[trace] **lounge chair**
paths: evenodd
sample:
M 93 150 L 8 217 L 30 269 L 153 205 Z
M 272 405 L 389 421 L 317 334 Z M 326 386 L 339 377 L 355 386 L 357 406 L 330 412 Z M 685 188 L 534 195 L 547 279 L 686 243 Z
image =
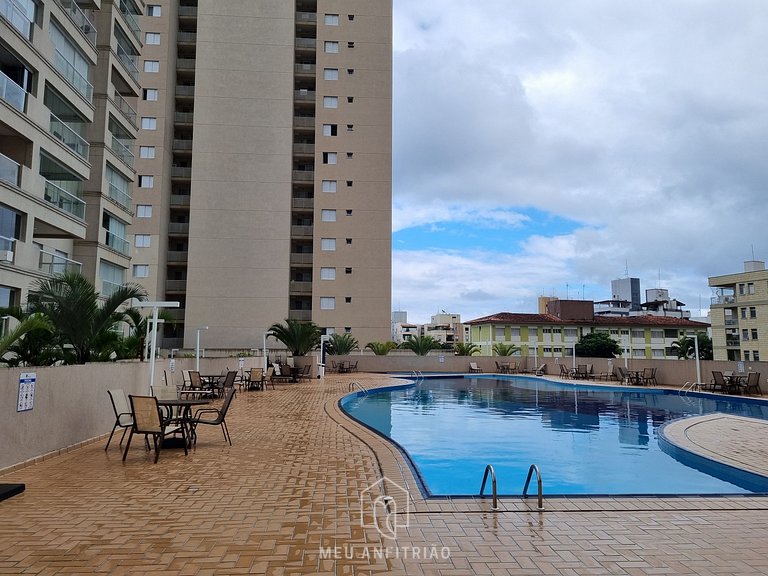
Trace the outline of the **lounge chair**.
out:
M 469 365 L 469 372 L 472 373 L 482 373 L 482 369 L 478 367 L 476 362 L 470 362 Z
M 719 391 L 724 393 L 728 391 L 729 385 L 721 371 L 712 371 L 713 379 L 710 385 L 710 391 L 714 392 Z
M 547 367 L 546 363 L 544 363 L 534 369 L 533 373 L 538 376 L 546 375 L 547 371 Z
M 656 372 L 656 367 L 652 368 L 646 368 L 643 370 L 642 379 L 643 384 L 647 386 L 650 385 L 657 385 L 658 383 L 655 376 Z
M 133 422 L 123 455 L 122 461 L 125 461 L 134 434 L 143 434 L 147 440 L 152 435 L 155 454 L 154 462 L 157 463 L 163 439 L 166 435 L 180 433 L 182 437 L 185 455 L 188 455 L 186 434 L 184 426 L 176 426 L 168 427 L 168 422 L 163 419 L 156 397 L 152 396 L 137 396 L 129 395 Z
M 247 374 L 247 377 L 243 381 L 243 385 L 246 390 L 252 390 L 256 389 L 259 390 L 264 388 L 264 373 L 262 368 L 251 368 Z
M 560 377 L 564 379 L 567 379 L 571 377 L 571 371 L 564 364 L 560 364 Z
M 123 389 L 110 389 L 108 392 L 115 415 L 116 419 L 104 451 L 108 449 L 115 430 L 119 427 L 123 428 L 123 432 L 119 443 L 120 447 L 128 430 L 133 424 L 133 417 L 128 399 Z
M 271 385 L 274 391 L 275 387 L 274 382 L 275 374 L 275 370 L 273 366 L 269 366 L 266 373 L 264 374 L 262 387 L 265 391 L 267 385 Z
M 589 376 L 588 365 L 578 365 L 576 370 L 574 374 L 574 379 L 584 379 L 586 380 Z
M 224 435 L 225 440 L 232 446 L 231 437 L 229 434 L 225 419 L 230 405 L 235 393 L 234 385 L 226 389 L 223 403 L 221 408 L 201 408 L 196 411 L 194 416 L 190 422 L 192 429 L 192 440 L 195 445 L 197 436 L 196 429 L 198 425 L 205 425 L 220 426 Z M 213 416 L 212 420 L 203 416 Z
M 311 380 L 311 364 L 305 364 L 301 371 L 296 377 L 300 380 Z
M 750 372 L 748 375 L 747 380 L 743 387 L 744 394 L 749 394 L 751 390 L 758 394 L 763 395 L 760 385 L 760 373 L 754 372 Z

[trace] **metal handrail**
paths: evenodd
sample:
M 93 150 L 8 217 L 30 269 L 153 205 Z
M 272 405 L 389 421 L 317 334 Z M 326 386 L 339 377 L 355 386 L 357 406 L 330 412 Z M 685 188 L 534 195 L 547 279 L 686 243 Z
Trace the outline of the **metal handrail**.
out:
M 543 503 L 542 480 L 538 465 L 532 464 L 529 469 L 527 477 L 523 491 L 523 498 L 527 498 L 527 493 L 528 487 L 534 471 L 536 472 L 537 480 L 538 502 L 538 509 L 543 511 Z
M 696 392 L 701 391 L 704 384 L 699 382 L 694 381 L 692 382 L 686 382 L 680 389 L 677 393 L 681 396 L 689 392 L 694 391 Z
M 489 473 L 490 473 L 492 486 L 492 510 L 498 510 L 497 489 L 497 485 L 495 473 L 493 466 L 490 464 L 488 464 L 485 469 L 479 495 L 482 497 L 484 494 L 484 490 Z
M 366 389 L 363 385 L 356 381 L 353 381 L 349 383 L 348 389 L 349 391 L 353 391 L 356 385 L 364 394 L 364 395 L 368 395 L 368 389 Z

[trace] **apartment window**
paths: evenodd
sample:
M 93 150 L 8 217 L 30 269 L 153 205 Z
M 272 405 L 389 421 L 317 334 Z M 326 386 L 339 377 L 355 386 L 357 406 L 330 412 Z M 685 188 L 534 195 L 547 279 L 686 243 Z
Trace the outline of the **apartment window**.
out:
M 629 334 L 629 330 L 627 329 L 621 329 L 620 333 L 621 333 L 622 336 L 628 336 Z
M 745 340 L 749 340 L 749 330 L 747 329 L 742 329 L 742 339 Z
M 105 178 L 109 185 L 109 194 L 112 199 L 116 200 L 122 205 L 127 208 L 130 204 L 131 200 L 131 191 L 132 183 L 116 170 L 108 163 L 106 163 Z M 2 233 L 2 226 L 0 226 L 0 235 L 7 235 Z
M 577 329 L 573 328 L 566 328 L 564 331 L 564 336 L 567 338 L 575 338 L 578 336 L 577 331 Z
M 335 124 L 324 124 L 323 127 L 323 136 L 337 136 L 337 125 Z
M 345 297 L 345 303 L 350 303 L 352 302 L 352 298 L 350 297 Z
M 145 44 L 150 45 L 160 45 L 160 33 L 146 32 L 145 35 Z
M 335 193 L 337 190 L 337 181 L 333 180 L 322 180 L 322 191 L 329 193 Z
M 325 25 L 330 26 L 338 26 L 339 24 L 339 15 L 337 14 L 325 14 L 324 17 L 324 21 Z
M 754 283 L 750 283 L 752 282 L 748 283 L 747 284 L 747 293 L 750 295 L 754 295 L 755 293 L 755 288 Z
M 151 236 L 148 234 L 136 234 L 134 237 L 134 244 L 136 248 L 146 248 L 150 247 L 150 240 Z
M 663 358 L 664 356 L 664 350 L 662 349 L 652 349 L 652 357 L 655 358 Z
M 321 221 L 326 222 L 336 222 L 336 210 L 332 209 L 323 209 L 321 212 Z
M 333 165 L 337 164 L 337 153 L 333 152 L 323 152 L 323 164 Z
M 78 91 L 90 101 L 92 88 L 88 80 L 90 63 L 86 56 L 76 46 L 72 38 L 51 19 L 49 34 L 57 56 L 55 63 L 58 69 L 60 59 L 65 62 L 63 72 Z M 17 23 L 24 27 L 23 21 L 24 17 L 18 12 L 18 2 L 2 2 L 3 15 L 18 29 Z
M 354 128 L 353 124 L 348 124 L 347 123 L 346 128 L 348 132 L 352 132 L 354 129 Z
M 352 274 L 352 268 L 350 267 L 346 267 L 345 270 L 345 274 Z
M 159 5 L 147 5 L 146 15 L 150 17 L 161 17 L 162 12 L 161 10 L 161 6 Z
M 756 307 L 749 307 L 749 318 L 752 319 L 756 319 Z
M 760 361 L 759 351 L 755 350 L 754 352 L 753 350 L 753 359 L 755 362 Z
M 745 362 L 750 360 L 750 352 L 748 351 L 744 351 L 743 354 Z
M 498 341 L 502 341 L 505 340 L 505 328 L 503 327 L 495 327 L 495 329 L 494 340 Z
M 100 259 L 99 268 L 99 277 L 103 283 L 101 293 L 102 295 L 107 296 L 113 293 L 116 288 L 124 284 L 124 277 L 125 269 Z
M 349 326 L 345 326 L 344 331 L 348 334 L 352 332 L 352 328 Z
M 545 334 L 551 334 L 551 328 L 543 328 L 542 332 Z
M 349 41 L 348 44 L 348 48 L 353 48 L 355 47 L 355 43 L 353 41 Z
M 338 97 L 334 96 L 323 96 L 323 108 L 334 109 L 338 108 Z
M 137 265 L 133 265 L 133 278 L 145 278 L 149 277 L 149 265 L 139 264 L 135 264 Z
M 331 267 L 324 267 L 320 269 L 320 280 L 336 280 L 336 269 Z
M 141 188 L 154 188 L 154 175 L 140 175 L 138 179 L 140 189 Z
M 758 340 L 758 330 L 753 328 L 752 330 L 751 328 L 751 339 L 754 340 Z
M 747 310 L 746 308 L 742 308 L 740 310 L 742 320 L 747 318 Z
M 740 295 L 744 295 L 745 293 L 745 286 L 743 283 L 739 283 L 741 284 L 738 284 L 738 291 Z
M 324 68 L 324 80 L 330 81 L 334 81 L 338 80 L 339 74 L 339 70 L 336 68 Z
M 619 335 L 619 330 L 617 329 L 610 329 L 610 335 Z
M 140 146 L 140 158 L 150 159 L 155 158 L 155 146 Z
M 151 73 L 158 73 L 159 71 L 160 65 L 159 61 L 155 60 L 144 60 L 144 72 Z
M 663 339 L 664 339 L 664 334 L 663 330 L 651 330 L 651 338 L 656 340 Z
M 325 41 L 324 44 L 324 52 L 327 53 L 338 53 L 339 51 L 339 43 L 335 41 Z
M 159 93 L 158 89 L 151 89 L 145 88 L 147 89 L 143 89 L 143 97 L 142 95 L 144 101 L 157 101 L 158 99 Z
M 347 209 L 346 212 L 346 216 L 351 216 L 353 211 L 351 209 Z
M 157 117 L 141 117 L 141 129 L 146 130 L 157 130 Z
M 511 337 L 516 338 L 520 338 L 520 328 L 518 327 L 514 327 L 510 329 L 510 333 Z
M 144 205 L 140 204 L 136 206 L 136 214 L 137 218 L 152 218 L 152 205 Z
M 320 297 L 320 310 L 335 310 L 335 297 Z
M 321 250 L 326 251 L 336 251 L 336 238 L 321 238 Z

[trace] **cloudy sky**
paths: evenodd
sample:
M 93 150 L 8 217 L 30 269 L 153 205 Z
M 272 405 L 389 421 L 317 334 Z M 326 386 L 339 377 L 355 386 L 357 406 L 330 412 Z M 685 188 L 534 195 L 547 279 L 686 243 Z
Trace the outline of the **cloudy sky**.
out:
M 464 321 L 500 311 L 535 312 L 539 294 L 599 300 L 610 297 L 610 281 L 628 274 L 641 279 L 641 288 L 668 287 L 671 296 L 685 302 L 695 315 L 709 304 L 708 276 L 741 271 L 745 259 L 768 259 L 768 52 L 768 2 L 761 0 L 578 0 L 394 0 L 394 131 L 393 308 L 407 311 L 410 322 L 424 322 L 441 310 L 461 314 Z

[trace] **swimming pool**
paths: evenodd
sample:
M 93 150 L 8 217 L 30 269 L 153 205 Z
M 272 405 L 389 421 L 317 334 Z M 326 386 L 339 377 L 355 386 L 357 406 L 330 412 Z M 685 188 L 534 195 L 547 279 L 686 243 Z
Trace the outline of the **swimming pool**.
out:
M 659 440 L 659 427 L 675 418 L 719 412 L 768 419 L 768 404 L 753 400 L 701 394 L 679 395 L 676 391 L 565 384 L 532 377 L 498 377 L 488 376 L 468 378 L 428 378 L 417 384 L 346 396 L 340 403 L 344 412 L 398 444 L 407 454 L 426 495 L 477 495 L 485 465 L 494 465 L 500 494 L 521 494 L 530 464 L 539 465 L 546 495 L 693 494 L 740 494 L 768 491 L 768 479 L 725 466 L 701 462 Z

